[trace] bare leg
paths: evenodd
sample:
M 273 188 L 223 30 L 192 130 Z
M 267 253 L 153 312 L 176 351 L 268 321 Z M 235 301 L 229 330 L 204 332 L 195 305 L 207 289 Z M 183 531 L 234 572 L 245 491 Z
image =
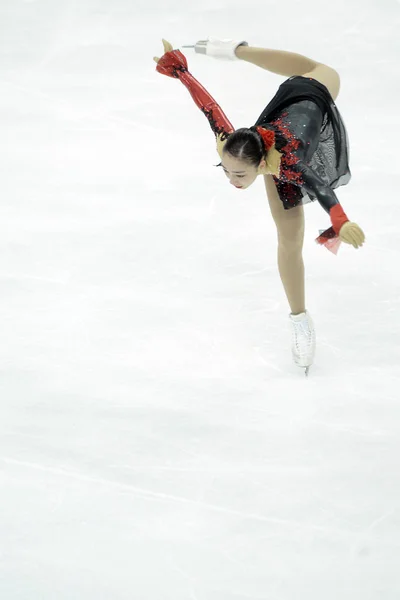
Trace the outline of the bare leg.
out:
M 334 101 L 338 95 L 340 86 L 340 79 L 338 74 L 333 68 L 296 53 L 284 51 L 246 46 L 240 46 L 236 49 L 235 53 L 238 58 L 270 71 L 274 73 L 288 77 L 298 75 L 306 77 L 312 77 L 327 87 Z
M 278 238 L 278 266 L 280 275 L 292 314 L 298 314 L 305 311 L 305 298 L 304 265 L 302 255 L 302 251 L 304 235 L 304 216 L 303 207 L 299 206 L 288 210 L 285 210 L 279 196 L 274 182 L 271 175 L 264 176 L 266 189 L 271 212 L 277 228 Z
M 315 61 L 299 54 L 284 51 L 253 47 L 249 46 L 240 46 L 236 49 L 235 54 L 239 59 L 244 60 L 262 68 L 268 70 L 277 74 L 289 77 L 295 75 L 301 75 L 312 70 L 318 63 Z

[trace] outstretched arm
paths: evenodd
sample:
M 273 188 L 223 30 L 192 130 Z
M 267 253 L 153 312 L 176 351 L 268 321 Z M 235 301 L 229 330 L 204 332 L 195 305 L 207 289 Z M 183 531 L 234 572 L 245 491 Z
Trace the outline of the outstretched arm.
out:
M 195 103 L 206 116 L 215 135 L 222 140 L 235 130 L 220 107 L 214 99 L 208 92 L 193 76 L 188 69 L 186 58 L 179 50 L 173 50 L 171 44 L 163 40 L 165 54 L 161 58 L 153 57 L 157 65 L 156 70 L 160 73 L 174 78 L 178 78 L 185 86 L 191 95 Z
M 350 222 L 333 190 L 327 185 L 323 181 L 305 162 L 299 160 L 296 164 L 292 165 L 293 173 L 298 175 L 297 184 L 304 188 L 306 192 L 317 198 L 318 202 L 330 216 L 332 226 L 331 230 L 327 230 L 317 241 L 322 244 L 325 244 L 326 240 L 338 236 L 341 241 L 352 245 L 356 248 L 361 247 L 365 240 L 364 233 L 356 223 Z

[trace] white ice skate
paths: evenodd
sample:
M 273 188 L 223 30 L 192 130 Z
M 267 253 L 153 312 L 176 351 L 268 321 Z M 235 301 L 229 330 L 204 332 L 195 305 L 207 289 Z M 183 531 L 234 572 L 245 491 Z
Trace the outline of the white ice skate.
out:
M 247 42 L 242 40 L 222 39 L 210 37 L 206 40 L 201 40 L 192 45 L 184 45 L 183 48 L 193 48 L 196 53 L 205 54 L 214 58 L 229 60 L 238 60 L 235 51 L 238 46 L 243 45 L 249 46 Z
M 306 312 L 296 315 L 290 314 L 289 317 L 292 329 L 292 353 L 295 364 L 300 367 L 305 368 L 305 375 L 308 376 L 309 368 L 313 363 L 315 353 L 316 337 L 313 322 L 308 312 Z

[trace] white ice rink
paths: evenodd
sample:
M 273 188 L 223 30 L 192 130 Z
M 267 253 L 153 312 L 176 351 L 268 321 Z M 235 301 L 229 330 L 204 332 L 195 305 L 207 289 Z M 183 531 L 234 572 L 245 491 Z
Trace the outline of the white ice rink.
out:
M 286 0 L 206 0 L 197 3 L 179 0 L 0 0 L 0 600 L 400 600 L 400 274 L 399 119 L 400 1 L 391 0 Z M 348 216 L 364 228 L 368 241 L 360 251 L 343 245 L 337 257 L 313 242 L 319 230 L 330 226 L 328 217 L 316 202 L 306 207 L 307 304 L 317 327 L 317 358 L 308 380 L 291 362 L 287 306 L 276 267 L 276 236 L 261 177 L 248 191 L 235 191 L 218 168 L 213 133 L 181 83 L 156 73 L 152 57 L 162 55 L 162 36 L 176 47 L 210 36 L 246 38 L 251 44 L 300 52 L 338 68 L 343 82 L 337 103 L 350 134 L 352 182 L 337 192 Z M 243 62 L 227 63 L 186 52 L 191 71 L 218 101 L 235 127 L 252 125 L 284 79 Z

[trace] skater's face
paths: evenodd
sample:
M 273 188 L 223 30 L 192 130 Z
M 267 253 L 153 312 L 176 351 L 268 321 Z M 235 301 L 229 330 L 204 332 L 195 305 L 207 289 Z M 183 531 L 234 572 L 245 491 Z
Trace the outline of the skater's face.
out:
M 249 187 L 255 180 L 258 174 L 258 168 L 245 161 L 234 157 L 225 151 L 222 156 L 221 166 L 230 183 L 238 189 L 244 189 Z

